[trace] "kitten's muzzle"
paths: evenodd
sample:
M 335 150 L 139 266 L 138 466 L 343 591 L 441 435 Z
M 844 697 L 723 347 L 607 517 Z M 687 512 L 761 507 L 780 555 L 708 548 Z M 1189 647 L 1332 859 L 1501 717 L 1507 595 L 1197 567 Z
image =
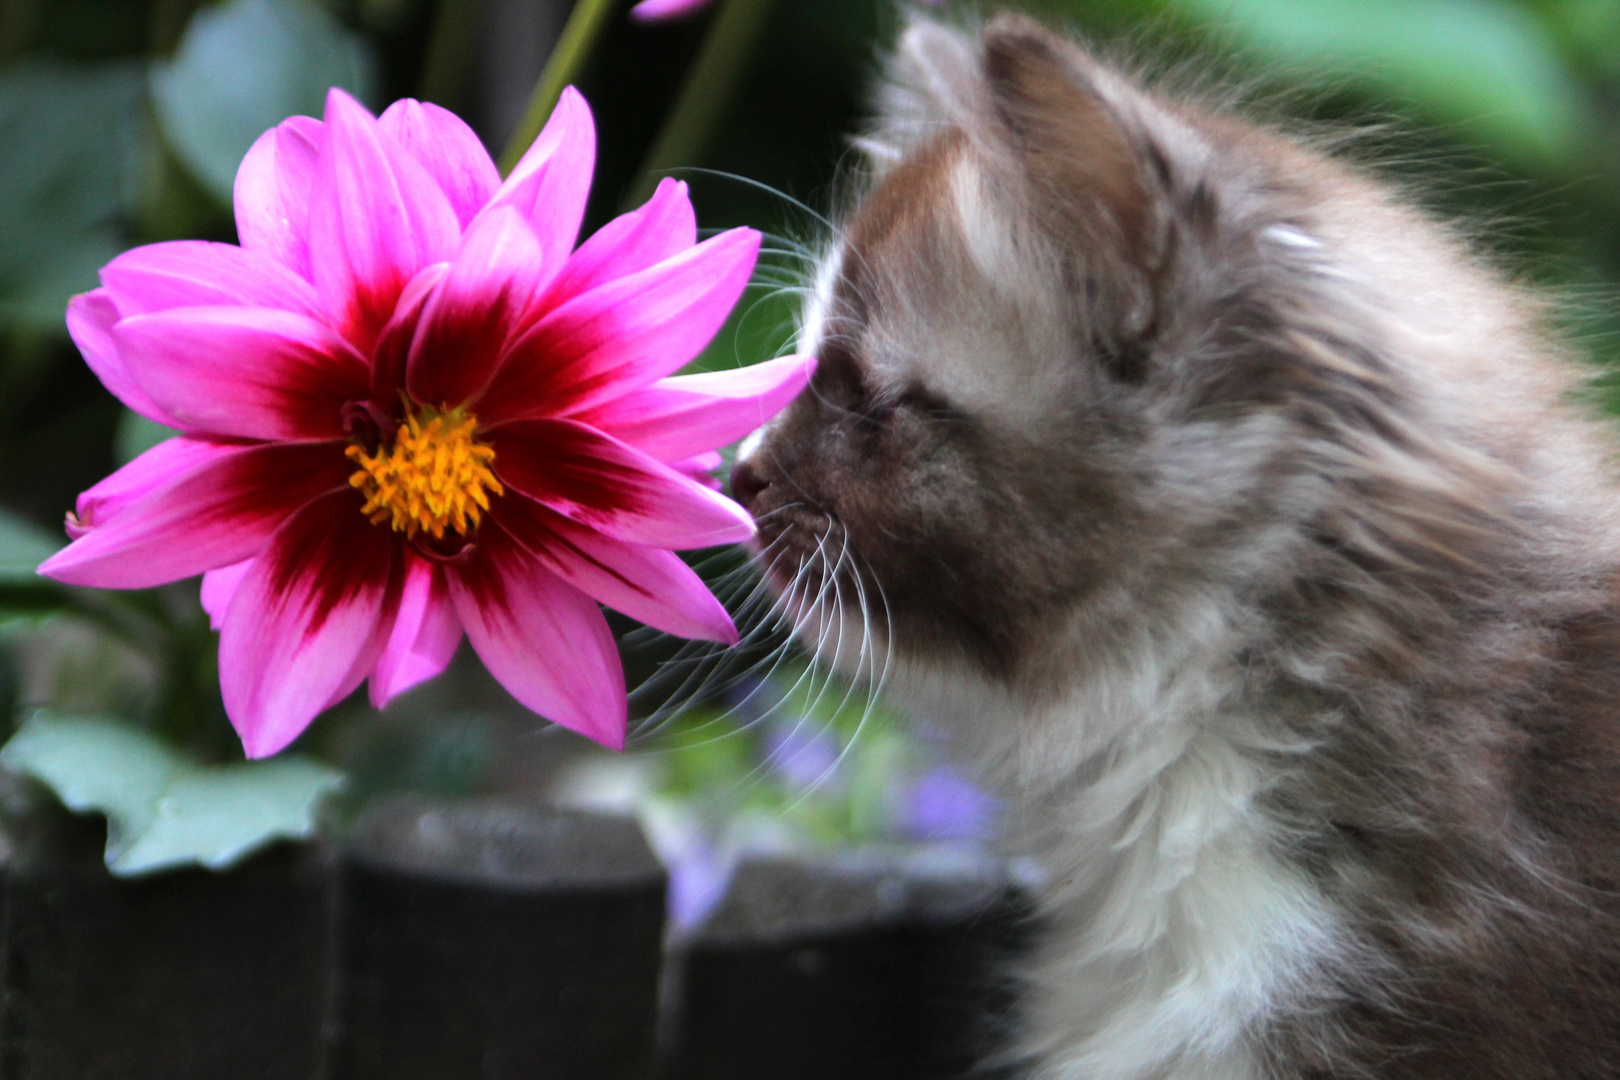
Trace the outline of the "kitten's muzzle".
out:
M 770 481 L 753 465 L 747 460 L 735 463 L 730 476 L 730 484 L 733 499 L 752 513 L 756 511 L 753 504 L 757 497 L 770 486 Z

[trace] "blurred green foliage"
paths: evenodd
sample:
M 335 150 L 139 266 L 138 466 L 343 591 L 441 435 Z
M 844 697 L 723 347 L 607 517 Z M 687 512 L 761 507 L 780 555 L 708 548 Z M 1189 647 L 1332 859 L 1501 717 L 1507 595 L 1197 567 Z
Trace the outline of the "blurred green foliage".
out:
M 222 871 L 276 840 L 306 838 L 314 833 L 319 802 L 343 786 L 343 774 L 329 766 L 295 755 L 221 766 L 199 764 L 144 730 L 106 719 L 51 714 L 42 710 L 32 715 L 0 753 L 0 764 L 48 784 L 71 810 L 101 812 L 108 818 L 107 865 L 117 875 L 138 875 L 193 862 Z
M 167 433 L 122 411 L 78 360 L 61 323 L 67 297 L 95 285 L 97 268 L 128 245 L 181 236 L 233 240 L 230 193 L 235 164 L 257 133 L 291 112 L 319 113 L 327 85 L 345 85 L 375 108 L 408 94 L 478 111 L 477 77 L 490 34 L 477 23 L 497 0 L 0 0 L 0 505 L 0 646 L 25 659 L 0 681 L 0 700 L 90 707 L 184 740 L 200 758 L 222 760 L 234 754 L 213 681 L 212 635 L 189 586 L 121 596 L 43 584 L 27 572 L 52 545 L 76 493 Z M 1160 67 L 1191 64 L 1218 86 L 1242 85 L 1261 111 L 1281 120 L 1368 126 L 1354 151 L 1398 175 L 1438 210 L 1476 222 L 1471 231 L 1518 275 L 1562 290 L 1573 301 L 1570 327 L 1603 373 L 1616 359 L 1620 282 L 1620 0 L 1007 0 Z M 699 365 L 751 363 L 787 348 L 809 256 L 826 231 L 816 212 L 838 208 L 848 133 L 859 126 L 882 49 L 904 15 L 890 0 L 785 0 L 774 5 L 720 109 L 685 132 L 661 131 L 672 102 L 707 98 L 681 90 L 724 8 L 724 0 L 706 18 L 646 27 L 616 16 L 580 82 L 597 115 L 601 150 L 587 229 L 599 226 L 647 181 L 641 170 L 654 146 L 680 146 L 704 226 L 756 225 L 773 236 L 758 282 Z M 464 792 L 486 782 L 502 756 L 499 731 L 474 715 L 447 736 L 431 723 L 369 727 L 371 741 L 335 738 L 319 724 L 310 738 L 362 770 L 365 791 L 403 785 Z M 670 729 L 663 785 L 689 796 L 760 768 L 760 731 L 731 740 L 708 737 L 732 722 L 696 712 Z M 837 799 L 791 796 L 778 776 L 759 795 L 814 834 L 861 836 L 873 807 L 856 763 Z M 882 779 L 891 745 L 869 731 L 871 776 Z M 843 739 L 839 712 L 823 719 Z M 1620 404 L 1620 382 L 1602 380 Z

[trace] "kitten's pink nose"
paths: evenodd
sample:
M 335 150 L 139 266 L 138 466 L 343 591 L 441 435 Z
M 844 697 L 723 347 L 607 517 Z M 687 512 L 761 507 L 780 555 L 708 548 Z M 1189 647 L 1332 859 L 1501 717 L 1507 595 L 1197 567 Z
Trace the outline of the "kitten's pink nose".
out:
M 751 508 L 751 503 L 769 484 L 769 480 L 763 477 L 758 470 L 748 461 L 740 461 L 735 464 L 730 475 L 730 484 L 733 498 L 746 508 Z

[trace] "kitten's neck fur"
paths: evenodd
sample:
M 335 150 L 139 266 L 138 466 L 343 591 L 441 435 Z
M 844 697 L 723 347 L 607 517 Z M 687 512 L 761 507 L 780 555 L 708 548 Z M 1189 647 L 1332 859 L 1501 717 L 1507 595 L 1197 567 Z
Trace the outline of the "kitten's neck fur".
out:
M 1040 857 L 1053 881 L 1043 900 L 1049 941 L 1027 978 L 1031 990 L 1023 1041 L 1009 1052 L 1041 1061 L 1055 1076 L 1110 1080 L 1146 1077 L 1260 1077 L 1263 1073 L 1253 1039 L 1280 995 L 1301 991 L 1311 962 L 1335 947 L 1334 917 L 1305 881 L 1272 854 L 1278 832 L 1254 805 L 1278 773 L 1274 759 L 1304 749 L 1285 727 L 1253 715 L 1264 703 L 1243 687 L 1243 637 L 1215 603 L 1195 602 L 1177 627 L 1139 628 L 1141 640 L 1109 661 L 1092 657 L 1089 675 L 1065 698 L 1038 708 L 976 680 L 955 679 L 946 670 L 894 672 L 895 696 L 927 716 L 947 718 L 959 748 L 1008 797 L 1007 826 L 1016 843 Z
M 1047 688 L 1036 700 L 948 665 L 924 669 L 901 661 L 891 675 L 893 694 L 920 714 L 946 720 L 957 749 L 1007 796 L 1009 833 L 1046 863 L 1054 884 L 1044 898 L 1047 943 L 1028 978 L 1027 1025 L 1015 1052 L 1041 1064 L 1039 1075 L 1078 1080 L 1249 1078 L 1296 1075 L 1301 1058 L 1353 1075 L 1360 1069 L 1345 1030 L 1297 1022 L 1361 995 L 1399 1008 L 1402 941 L 1368 941 L 1365 923 L 1382 922 L 1391 938 L 1490 936 L 1531 909 L 1545 917 L 1549 894 L 1569 910 L 1595 915 L 1574 876 L 1516 816 L 1502 778 L 1528 708 L 1555 690 L 1566 663 L 1553 628 L 1604 618 L 1616 566 L 1558 557 L 1546 544 L 1534 553 L 1509 530 L 1476 549 L 1473 586 L 1453 578 L 1438 596 L 1422 569 L 1390 570 L 1382 587 L 1401 601 L 1395 613 L 1374 597 L 1300 605 L 1298 592 L 1322 586 L 1325 568 L 1307 563 L 1292 582 L 1233 581 L 1184 596 L 1157 612 L 1116 610 L 1103 627 L 1094 608 L 1050 658 L 1070 679 L 1043 672 L 1029 683 Z M 1357 879 L 1358 867 L 1328 868 L 1343 846 L 1333 832 L 1371 824 L 1408 832 L 1408 854 L 1447 845 L 1444 889 L 1472 895 L 1469 927 L 1442 900 L 1432 911 L 1400 910 L 1405 897 L 1379 895 L 1393 883 Z M 1428 756 L 1402 740 L 1413 717 L 1436 721 Z M 1272 550 L 1261 563 L 1301 566 L 1296 554 Z M 1406 670 L 1368 675 L 1365 665 L 1397 661 Z M 1565 521 L 1565 534 L 1583 534 L 1597 522 Z

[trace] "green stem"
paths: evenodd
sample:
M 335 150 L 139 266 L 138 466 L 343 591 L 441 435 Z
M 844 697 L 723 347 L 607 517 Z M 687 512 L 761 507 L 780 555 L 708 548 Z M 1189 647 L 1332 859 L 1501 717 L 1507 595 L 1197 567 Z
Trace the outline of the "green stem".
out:
M 11 61 L 23 55 L 33 43 L 41 0 L 0 0 L 0 62 Z
M 659 178 L 673 168 L 697 163 L 724 116 L 724 110 L 753 55 L 754 49 L 774 7 L 776 0 L 727 0 L 716 15 L 678 97 L 647 156 L 625 205 L 636 206 L 650 196 Z
M 565 87 L 578 78 L 594 52 L 617 5 L 617 0 L 577 0 L 556 45 L 538 79 L 521 120 L 502 153 L 499 164 L 502 176 L 508 175 L 522 157 L 548 120 Z
M 419 92 L 422 99 L 455 111 L 462 111 L 464 83 L 478 22 L 479 0 L 440 0 L 435 9 L 420 80 Z

